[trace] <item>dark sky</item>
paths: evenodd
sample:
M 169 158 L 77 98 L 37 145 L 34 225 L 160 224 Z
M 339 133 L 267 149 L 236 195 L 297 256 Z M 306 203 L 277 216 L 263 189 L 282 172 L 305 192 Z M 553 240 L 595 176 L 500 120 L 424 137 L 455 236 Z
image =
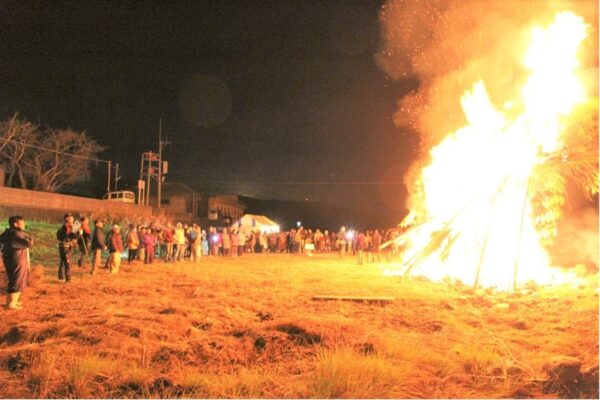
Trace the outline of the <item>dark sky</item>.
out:
M 308 199 L 367 210 L 381 210 L 390 216 L 390 225 L 399 222 L 405 194 L 401 185 L 340 185 L 344 182 L 400 181 L 416 148 L 410 137 L 392 124 L 398 99 L 417 84 L 414 80 L 391 81 L 375 66 L 374 57 L 379 45 L 378 12 L 382 1 L 321 0 L 229 1 L 126 2 L 44 2 L 10 1 L 0 3 L 0 52 L 0 119 L 6 119 L 16 112 L 27 119 L 55 128 L 71 128 L 84 131 L 110 149 L 101 156 L 120 163 L 124 184 L 133 183 L 138 178 L 141 151 L 157 150 L 159 118 L 163 120 L 163 132 L 173 141 L 164 154 L 171 164 L 168 179 L 182 181 L 199 190 L 234 193 L 267 198 Z M 318 185 L 284 184 L 301 182 L 322 183 Z

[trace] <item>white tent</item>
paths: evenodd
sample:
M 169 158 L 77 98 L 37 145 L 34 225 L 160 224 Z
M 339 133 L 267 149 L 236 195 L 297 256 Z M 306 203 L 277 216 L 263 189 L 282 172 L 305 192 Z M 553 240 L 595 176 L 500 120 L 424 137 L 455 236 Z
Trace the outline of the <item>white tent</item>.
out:
M 237 221 L 231 225 L 231 229 L 235 229 L 242 232 L 247 233 L 251 231 L 274 232 L 279 232 L 280 226 L 273 221 L 267 217 L 262 215 L 245 214 L 244 216 Z

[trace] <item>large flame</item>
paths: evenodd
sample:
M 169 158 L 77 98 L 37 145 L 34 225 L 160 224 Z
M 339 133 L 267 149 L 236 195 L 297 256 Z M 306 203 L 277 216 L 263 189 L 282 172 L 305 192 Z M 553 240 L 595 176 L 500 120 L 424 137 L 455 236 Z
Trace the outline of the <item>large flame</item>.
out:
M 564 129 L 566 119 L 575 107 L 586 101 L 586 91 L 578 75 L 577 49 L 587 34 L 587 26 L 582 18 L 570 12 L 556 14 L 554 21 L 546 28 L 532 29 L 530 46 L 524 58 L 524 66 L 528 72 L 528 78 L 520 92 L 520 97 L 498 107 L 492 103 L 483 82 L 478 82 L 462 96 L 461 103 L 468 124 L 447 137 L 430 151 L 431 163 L 420 173 L 421 203 L 411 211 L 404 223 L 414 225 L 404 236 L 406 243 L 405 264 L 411 272 L 437 279 L 447 276 L 471 283 L 507 289 L 530 280 L 540 283 L 554 282 L 565 278 L 558 270 L 550 267 L 549 260 L 533 221 L 531 195 L 531 178 L 534 168 L 548 159 L 549 155 L 561 151 L 561 133 Z

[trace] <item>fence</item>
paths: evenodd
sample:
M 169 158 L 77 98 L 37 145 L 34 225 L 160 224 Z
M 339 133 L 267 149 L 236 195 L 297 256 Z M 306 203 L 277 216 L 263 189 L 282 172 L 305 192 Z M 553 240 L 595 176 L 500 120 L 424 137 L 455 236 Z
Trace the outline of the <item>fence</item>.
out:
M 148 219 L 159 216 L 159 211 L 151 207 L 105 200 L 94 199 L 76 196 L 4 187 L 0 187 L 0 207 L 4 214 L 22 213 L 26 218 L 51 221 L 61 220 L 65 212 L 69 212 L 99 216 L 104 215 L 120 218 L 126 218 L 134 220 L 141 219 Z

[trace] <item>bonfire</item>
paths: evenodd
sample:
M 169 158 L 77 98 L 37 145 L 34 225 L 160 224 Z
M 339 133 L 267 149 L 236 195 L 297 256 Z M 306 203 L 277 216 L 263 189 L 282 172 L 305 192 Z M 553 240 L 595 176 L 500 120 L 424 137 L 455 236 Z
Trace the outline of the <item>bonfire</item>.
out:
M 541 284 L 566 282 L 574 276 L 551 266 L 548 249 L 556 235 L 556 225 L 565 202 L 566 181 L 571 179 L 578 183 L 589 197 L 598 193 L 598 156 L 596 99 L 589 96 L 579 69 L 578 52 L 590 29 L 583 18 L 571 12 L 559 12 L 549 26 L 532 28 L 529 38 L 529 46 L 522 60 L 527 76 L 520 89 L 519 96 L 497 106 L 489 98 L 503 98 L 489 95 L 484 81 L 475 82 L 462 96 L 460 103 L 468 124 L 449 134 L 436 146 L 429 151 L 430 161 L 418 174 L 410 201 L 411 210 L 401 224 L 407 231 L 400 238 L 406 246 L 403 274 L 416 273 L 436 280 L 448 277 L 470 284 L 509 289 L 531 281 Z

